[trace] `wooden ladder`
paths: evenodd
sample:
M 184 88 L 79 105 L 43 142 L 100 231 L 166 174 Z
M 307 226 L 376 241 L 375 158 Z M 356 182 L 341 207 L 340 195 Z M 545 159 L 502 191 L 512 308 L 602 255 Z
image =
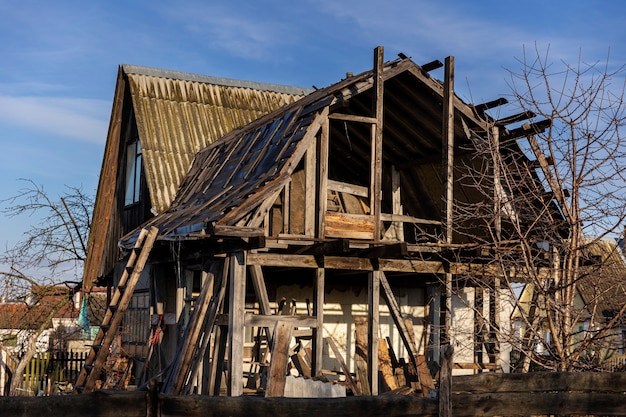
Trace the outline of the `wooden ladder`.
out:
M 113 295 L 111 301 L 89 354 L 74 386 L 74 391 L 78 393 L 94 391 L 96 383 L 108 356 L 110 347 L 122 323 L 123 318 L 131 300 L 135 287 L 143 270 L 157 236 L 159 230 L 153 226 L 150 230 L 142 229 L 131 252 L 124 271 Z

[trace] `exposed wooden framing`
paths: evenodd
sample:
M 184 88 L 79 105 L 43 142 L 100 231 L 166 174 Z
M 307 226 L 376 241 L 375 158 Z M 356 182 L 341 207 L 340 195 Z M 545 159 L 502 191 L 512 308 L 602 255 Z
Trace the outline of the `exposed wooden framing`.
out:
M 316 162 L 317 136 L 311 143 L 306 152 L 304 161 L 305 179 L 305 194 L 304 227 L 305 235 L 311 237 L 315 237 L 316 213 L 315 195 L 316 193 Z
M 436 220 L 432 220 L 422 219 L 414 217 L 407 215 L 396 214 L 386 213 L 381 213 L 380 218 L 382 221 L 401 222 L 420 224 L 437 225 L 441 225 L 443 222 Z
M 269 299 L 261 266 L 257 265 L 250 265 L 249 268 L 250 275 L 259 306 L 259 310 L 260 314 L 264 315 L 268 315 L 272 314 Z
M 500 285 L 500 279 L 496 274 L 492 280 L 492 284 L 489 294 L 489 317 L 490 321 L 489 330 L 489 362 L 497 366 L 499 363 L 499 345 L 498 341 L 499 327 L 499 302 L 498 297 Z M 493 171 L 495 188 L 493 191 L 495 220 L 494 223 L 497 244 L 501 243 L 502 237 L 502 222 L 501 213 L 502 209 L 501 192 L 502 186 L 500 182 L 501 173 L 500 160 L 500 128 L 495 125 L 492 129 L 492 137 L 494 149 Z M 496 250 L 495 258 L 497 262 L 499 259 L 499 254 Z
M 305 254 L 318 256 L 321 255 L 334 254 L 347 253 L 350 249 L 350 241 L 347 239 L 335 239 L 327 241 L 304 246 L 296 252 L 299 254 Z
M 380 277 L 382 273 L 380 270 L 375 270 L 369 273 L 368 286 L 368 357 L 367 361 L 368 369 L 368 378 L 371 395 L 378 395 L 378 363 L 379 341 L 378 333 L 379 327 L 380 301 Z
M 358 387 L 351 375 L 343 357 L 337 347 L 332 337 L 326 337 L 325 339 L 336 358 L 339 363 L 340 367 L 346 378 L 346 381 L 355 396 L 360 396 L 361 392 Z
M 381 258 L 385 257 L 396 258 L 400 258 L 404 257 L 408 255 L 408 251 L 406 242 L 402 241 L 403 242 L 394 242 L 389 244 L 376 246 L 367 249 L 360 253 L 361 256 L 368 258 Z
M 374 240 L 381 240 L 381 224 L 380 220 L 382 196 L 382 155 L 383 109 L 384 85 L 383 75 L 384 61 L 384 49 L 381 45 L 375 48 L 375 52 L 373 72 L 374 82 L 373 88 L 374 90 L 373 113 L 376 119 L 376 123 L 372 127 L 372 150 L 371 165 L 372 173 L 370 199 L 370 207 L 371 213 L 374 217 Z
M 323 357 L 323 334 L 324 312 L 325 268 L 317 268 L 315 272 L 314 293 L 313 315 L 318 319 L 315 327 L 313 330 L 313 349 L 312 368 L 313 376 L 321 376 Z
M 383 296 L 389 309 L 390 313 L 406 349 L 409 354 L 410 359 L 417 370 L 418 363 L 418 353 L 416 350 L 415 344 L 411 342 L 411 338 L 409 334 L 403 317 L 402 316 L 399 305 L 388 282 L 384 272 L 380 271 L 379 278 Z
M 203 333 L 207 339 L 210 334 L 219 308 L 225 294 L 226 283 L 225 270 L 226 266 L 216 259 L 211 265 L 209 273 L 215 276 L 218 286 L 217 292 L 214 297 L 212 286 L 204 285 L 198 298 L 194 311 L 185 331 L 182 342 L 178 349 L 166 381 L 163 386 L 163 392 L 169 394 L 180 395 L 190 376 L 194 363 L 199 361 L 199 358 L 203 356 L 207 345 L 199 346 Z
M 318 227 L 317 234 L 317 238 L 323 238 L 325 233 L 325 217 L 327 209 L 328 175 L 329 153 L 329 134 L 330 130 L 328 117 L 322 122 L 321 133 L 318 138 L 317 155 L 317 223 Z
M 230 255 L 229 280 L 229 308 L 228 315 L 229 319 L 228 334 L 229 366 L 228 396 L 238 396 L 243 394 L 243 359 L 244 337 L 244 317 L 245 297 L 246 275 L 246 267 L 245 252 L 237 252 Z
M 245 326 L 264 327 L 273 327 L 277 321 L 281 321 L 288 323 L 294 327 L 306 327 L 315 328 L 319 322 L 315 316 L 285 315 L 270 315 L 248 314 L 250 313 L 244 315 L 244 322 Z
M 403 215 L 403 210 L 401 198 L 401 188 L 400 173 L 395 166 L 391 166 L 392 180 L 392 215 L 399 216 Z M 394 236 L 395 240 L 404 241 L 404 229 L 403 222 L 395 219 L 392 223 L 391 228 L 394 229 Z M 383 217 L 381 213 L 381 221 Z
M 454 57 L 450 56 L 445 58 L 444 75 L 444 83 L 442 129 L 443 134 L 442 141 L 442 166 L 444 170 L 443 177 L 444 184 L 443 189 L 444 213 L 443 218 L 445 243 L 451 244 L 453 240 L 454 180 L 454 113 L 455 109 L 454 102 Z M 452 304 L 452 273 L 448 271 L 445 275 L 446 300 L 445 305 L 445 339 L 449 340 L 450 335 Z
M 283 223 L 282 227 L 283 233 L 291 233 L 290 222 L 290 209 L 291 187 L 291 181 L 286 183 L 283 191 L 283 198 L 282 215 Z
M 284 396 L 284 392 L 286 380 L 287 367 L 289 356 L 289 348 L 293 327 L 291 323 L 279 320 L 275 324 L 273 335 L 274 342 L 272 347 L 270 367 L 268 371 L 267 384 L 265 395 L 267 397 L 280 397 Z M 283 316 L 276 316 L 280 318 Z
M 347 193 L 366 198 L 369 196 L 369 189 L 366 187 L 356 185 L 329 179 L 327 183 L 328 190 L 331 190 L 339 192 Z
M 428 342 L 429 349 L 427 352 L 427 359 L 431 362 L 438 362 L 441 356 L 441 285 L 437 284 L 428 285 L 427 288 L 428 319 L 429 327 L 428 332 L 429 344 Z
M 346 121 L 363 123 L 370 124 L 376 124 L 379 119 L 370 117 L 354 115 L 347 114 L 333 113 L 329 114 L 329 118 L 339 120 Z
M 213 351 L 211 357 L 210 375 L 209 378 L 208 395 L 218 396 L 220 393 L 222 373 L 224 369 L 224 359 L 226 351 L 226 347 L 228 330 L 227 326 L 216 326 L 215 336 L 213 343 Z

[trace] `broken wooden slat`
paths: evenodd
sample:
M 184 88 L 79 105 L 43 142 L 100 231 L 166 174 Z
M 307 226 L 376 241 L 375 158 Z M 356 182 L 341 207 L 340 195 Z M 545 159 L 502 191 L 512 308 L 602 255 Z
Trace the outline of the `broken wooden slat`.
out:
M 435 389 L 435 385 L 431 374 L 426 362 L 426 359 L 424 355 L 418 355 L 417 360 L 416 366 L 422 391 L 424 397 L 428 398 L 431 391 Z M 412 319 L 410 318 L 406 318 L 405 323 L 411 344 L 415 347 L 416 351 L 419 351 L 415 338 Z
M 326 337 L 325 339 L 332 351 L 340 366 L 348 384 L 348 385 L 352 391 L 354 396 L 359 396 L 363 394 L 358 388 L 354 380 L 351 375 L 343 357 L 339 351 L 332 337 Z
M 392 361 L 389 351 L 386 339 L 380 339 L 379 342 L 379 354 L 378 352 L 379 368 L 383 376 L 383 380 L 387 387 L 391 390 L 398 388 L 398 385 L 394 373 Z
M 284 393 L 289 355 L 289 350 L 291 339 L 291 333 L 293 328 L 290 322 L 278 321 L 274 327 L 273 342 L 270 364 L 267 379 L 267 385 L 265 393 L 265 397 L 283 397 Z

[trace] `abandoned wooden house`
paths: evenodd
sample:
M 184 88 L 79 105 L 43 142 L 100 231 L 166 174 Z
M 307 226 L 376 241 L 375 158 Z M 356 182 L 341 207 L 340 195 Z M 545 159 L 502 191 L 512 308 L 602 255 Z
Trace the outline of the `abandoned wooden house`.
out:
M 125 66 L 120 69 L 98 191 L 84 281 L 85 288 L 108 280 L 116 289 L 99 338 L 76 385 L 78 391 L 129 383 L 139 386 L 152 380 L 160 383 L 162 392 L 176 394 L 240 395 L 247 392 L 283 397 L 295 376 L 339 382 L 345 391 L 328 395 L 375 394 L 407 385 L 428 396 L 442 345 L 455 339 L 451 322 L 456 308 L 449 291 L 449 283 L 472 268 L 472 263 L 450 255 L 451 244 L 468 242 L 468 235 L 457 233 L 453 213 L 454 201 L 482 199 L 482 195 L 463 182 L 463 167 L 474 164 L 473 140 L 501 132 L 511 139 L 528 133 L 505 128 L 520 117 L 497 121 L 485 115 L 485 109 L 502 104 L 501 100 L 481 105 L 466 104 L 453 93 L 454 58 L 419 65 L 403 55 L 385 63 L 381 46 L 375 50 L 373 69 L 316 91 L 227 80 Z M 460 368 L 507 370 L 506 348 L 477 355 L 473 339 L 469 347 L 455 346 L 455 360 Z M 507 319 L 507 310 L 486 302 L 483 308 L 494 308 L 494 321 Z M 428 73 L 443 66 L 444 81 L 438 81 Z M 471 320 L 456 323 L 471 330 L 475 327 Z M 126 377 L 110 380 L 111 368 Z M 496 287 L 486 296 L 497 297 Z

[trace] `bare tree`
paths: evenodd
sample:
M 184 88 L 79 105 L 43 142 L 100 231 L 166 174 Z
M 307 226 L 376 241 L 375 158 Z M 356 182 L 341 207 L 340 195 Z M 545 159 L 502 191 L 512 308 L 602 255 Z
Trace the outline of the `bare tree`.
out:
M 11 393 L 14 394 L 21 381 L 25 367 L 37 351 L 37 340 L 42 333 L 51 327 L 52 320 L 57 312 L 70 302 L 75 292 L 80 290 L 83 265 L 86 255 L 86 241 L 90 229 L 93 200 L 78 187 L 70 187 L 61 195 L 55 198 L 45 191 L 43 187 L 30 180 L 23 180 L 26 186 L 16 195 L 2 202 L 8 205 L 2 212 L 9 218 L 28 216 L 37 221 L 24 233 L 22 239 L 0 256 L 0 262 L 5 265 L 5 269 L 0 271 L 0 277 L 4 291 L 4 299 L 22 303 L 28 307 L 19 310 L 21 315 L 20 321 L 31 325 L 24 325 L 19 338 L 25 341 L 11 382 Z
M 624 99 L 624 67 L 610 68 L 609 59 L 588 63 L 580 57 L 577 63 L 552 62 L 549 52 L 536 48 L 529 53 L 524 50 L 520 72 L 510 71 L 510 84 L 514 103 L 517 107 L 515 117 L 485 117 L 493 127 L 487 138 L 475 135 L 472 140 L 482 157 L 467 162 L 462 181 L 472 183 L 482 198 L 457 206 L 458 231 L 475 243 L 478 227 L 487 237 L 480 243 L 487 256 L 482 260 L 501 271 L 491 280 L 473 276 L 466 277 L 479 289 L 486 288 L 493 295 L 488 302 L 497 304 L 488 310 L 474 306 L 477 319 L 487 329 L 482 340 L 493 355 L 499 341 L 509 343 L 518 355 L 520 368 L 527 371 L 533 362 L 541 368 L 563 371 L 597 367 L 617 347 L 615 330 L 624 323 L 626 296 L 624 285 L 626 269 L 617 240 L 622 237 L 626 214 L 624 172 L 626 160 L 623 132 L 626 115 Z M 518 323 L 516 328 L 500 328 L 493 310 L 508 302 L 511 306 L 512 318 Z M 495 288 L 507 290 L 497 300 Z M 610 302 L 611 297 L 621 299 L 620 305 Z

